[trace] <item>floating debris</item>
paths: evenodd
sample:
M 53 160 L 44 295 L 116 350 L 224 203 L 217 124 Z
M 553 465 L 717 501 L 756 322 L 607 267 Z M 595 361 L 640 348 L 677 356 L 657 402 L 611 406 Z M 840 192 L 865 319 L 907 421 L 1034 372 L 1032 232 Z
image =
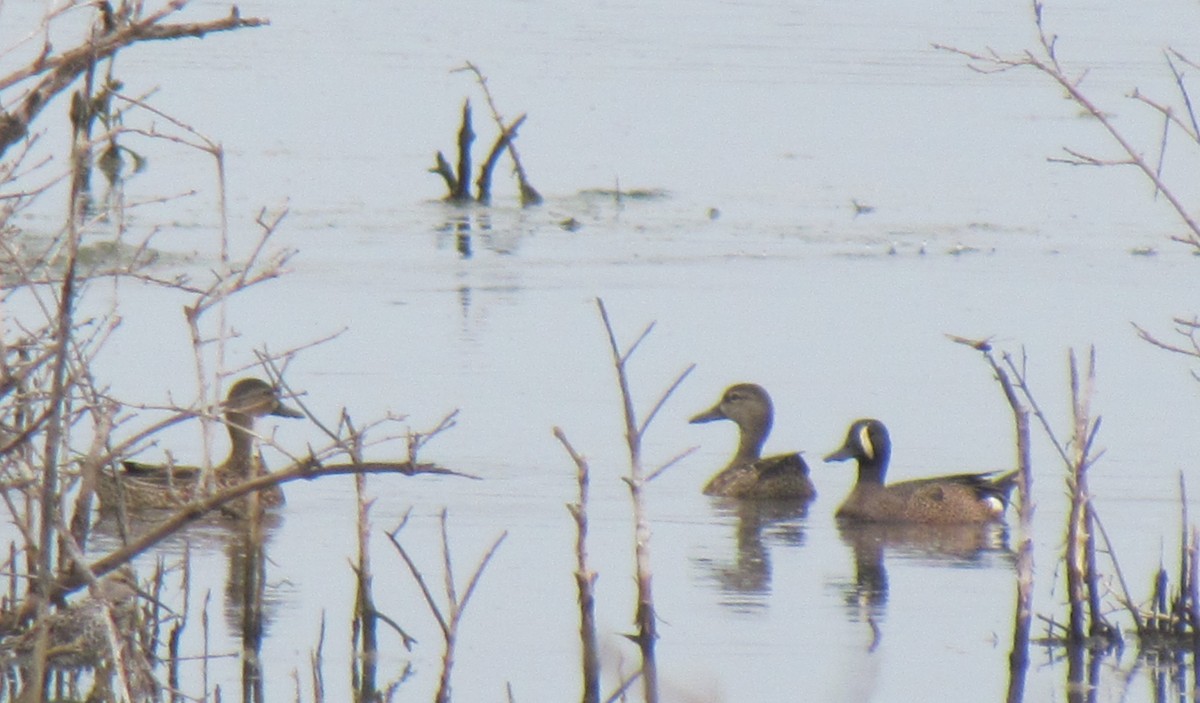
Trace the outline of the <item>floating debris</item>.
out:
M 618 188 L 594 188 L 581 190 L 580 195 L 586 198 L 601 198 L 619 200 L 660 200 L 670 197 L 670 191 L 662 188 L 638 188 L 626 190 Z

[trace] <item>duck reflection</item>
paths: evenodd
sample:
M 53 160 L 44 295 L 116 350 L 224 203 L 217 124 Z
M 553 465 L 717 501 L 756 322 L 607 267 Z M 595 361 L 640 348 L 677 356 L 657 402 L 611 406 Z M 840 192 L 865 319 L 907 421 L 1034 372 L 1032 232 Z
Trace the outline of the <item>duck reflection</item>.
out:
M 266 599 L 265 583 L 266 545 L 272 532 L 279 523 L 278 515 L 263 512 L 258 500 L 253 500 L 245 517 L 239 519 L 231 527 L 226 546 L 228 565 L 225 593 L 225 617 L 229 628 L 240 636 L 242 645 L 243 667 L 242 671 L 243 701 L 262 702 L 264 697 L 261 651 L 266 628 L 273 616 L 276 602 Z
M 264 701 L 262 668 L 260 656 L 263 639 L 278 607 L 278 600 L 268 597 L 265 579 L 266 549 L 275 531 L 282 523 L 282 516 L 275 512 L 264 512 L 256 495 L 246 502 L 246 515 L 236 518 L 213 514 L 200 519 L 167 543 L 171 549 L 179 550 L 186 560 L 193 549 L 214 554 L 223 550 L 227 560 L 223 612 L 228 629 L 241 639 L 243 651 L 243 701 Z M 110 550 L 125 544 L 129 538 L 157 525 L 170 513 L 166 511 L 148 511 L 130 515 L 126 525 L 114 517 L 106 516 L 95 525 L 93 549 Z
M 837 584 L 843 591 L 848 616 L 853 620 L 870 622 L 875 628 L 879 618 L 883 616 L 888 599 L 888 578 L 885 556 L 889 553 L 933 566 L 942 565 L 962 568 L 984 564 L 997 554 L 1010 558 L 1007 528 L 1001 523 L 958 525 L 939 525 L 896 523 L 869 523 L 841 520 L 838 524 L 839 535 L 844 543 L 851 548 L 855 569 L 853 582 Z
M 804 500 L 743 501 L 728 499 L 716 499 L 713 504 L 719 518 L 733 518 L 735 530 L 735 552 L 732 560 L 705 558 L 699 558 L 694 561 L 724 596 L 721 604 L 738 609 L 761 607 L 766 606 L 766 596 L 770 594 L 772 581 L 771 550 L 772 544 L 794 547 L 803 546 L 805 539 L 803 523 L 810 501 Z

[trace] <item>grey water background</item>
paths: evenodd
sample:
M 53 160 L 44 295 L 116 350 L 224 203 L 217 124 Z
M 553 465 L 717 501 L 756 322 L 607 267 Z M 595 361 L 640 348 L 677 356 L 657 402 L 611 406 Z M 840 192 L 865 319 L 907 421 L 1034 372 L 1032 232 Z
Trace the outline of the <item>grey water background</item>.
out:
M 662 676 L 669 700 L 1001 700 L 1005 691 L 1015 575 L 1001 535 L 933 541 L 883 535 L 876 551 L 839 531 L 831 515 L 854 479 L 848 467 L 820 463 L 857 416 L 884 419 L 895 441 L 892 478 L 1011 466 L 1014 454 L 1010 414 L 982 359 L 943 335 L 994 336 L 998 347 L 1028 356 L 1031 384 L 1061 433 L 1067 430 L 1066 349 L 1097 345 L 1103 457 L 1091 474 L 1096 505 L 1138 598 L 1148 596 L 1152 571 L 1177 553 L 1179 473 L 1196 492 L 1195 441 L 1200 399 L 1188 362 L 1137 340 L 1131 321 L 1171 336 L 1171 317 L 1194 313 L 1196 257 L 1168 239 L 1181 228 L 1133 170 L 1073 168 L 1045 161 L 1066 145 L 1107 156 L 1116 152 L 1047 79 L 1029 71 L 982 76 L 931 43 L 1012 53 L 1035 46 L 1032 12 L 1027 3 L 646 2 L 239 3 L 242 15 L 270 17 L 271 27 L 126 51 L 116 65 L 130 95 L 160 86 L 151 102 L 224 145 L 235 250 L 253 246 L 259 209 L 289 209 L 274 245 L 296 248 L 290 274 L 231 302 L 229 365 L 247 364 L 264 344 L 277 351 L 346 329 L 292 362 L 287 379 L 326 420 L 404 412 L 417 430 L 459 407 L 459 426 L 427 448 L 424 456 L 484 480 L 371 478 L 372 520 L 381 532 L 413 511 L 401 537 L 431 574 L 438 574 L 437 514 L 446 507 L 459 582 L 496 535 L 509 531 L 465 617 L 453 684 L 458 700 L 500 699 L 510 682 L 517 700 L 564 700 L 579 690 L 572 523 L 563 505 L 574 499 L 574 468 L 549 431 L 558 424 L 593 464 L 593 555 L 608 679 L 632 670 L 632 541 L 620 407 L 595 298 L 603 297 L 624 341 L 658 321 L 630 369 L 642 409 L 690 362 L 698 366 L 657 418 L 646 442 L 649 463 L 697 444 L 701 449 L 657 480 L 649 492 Z M 355 523 L 350 479 L 292 485 L 268 549 L 271 620 L 263 657 L 272 701 L 307 688 L 310 657 L 324 613 L 326 686 L 335 691 L 347 678 Z M 1174 89 L 1161 50 L 1193 51 L 1198 8 L 1179 0 L 1135 4 L 1052 2 L 1045 13 L 1066 66 L 1089 69 L 1084 87 L 1150 150 L 1162 126 L 1125 95 L 1134 87 L 1164 96 Z M 805 514 L 763 515 L 701 497 L 698 489 L 733 449 L 732 426 L 685 424 L 733 381 L 756 381 L 771 390 L 778 412 L 768 451 L 805 450 L 821 495 Z M 119 300 L 123 322 L 96 368 L 130 402 L 159 403 L 196 392 L 181 297 L 127 282 L 92 284 L 87 302 L 100 312 Z M 427 172 L 436 149 L 453 150 L 462 98 L 472 97 L 481 146 L 491 139 L 485 106 L 463 60 L 480 65 L 506 118 L 530 114 L 516 144 L 545 205 L 519 210 L 510 181 L 500 178 L 494 207 L 461 209 L 441 204 L 442 181 Z M 167 224 L 153 242 L 200 275 L 216 255 L 216 186 L 211 159 L 167 141 L 139 141 L 150 168 L 126 185 L 131 201 L 196 190 L 195 195 L 130 210 L 133 228 Z M 419 639 L 412 653 L 385 636 L 382 679 L 413 662 L 399 699 L 428 698 L 441 662 L 436 624 L 380 531 L 372 536 L 378 605 Z M 1061 464 L 1039 434 L 1035 454 L 1037 612 L 1062 615 L 1059 573 L 1065 506 Z M 191 605 L 221 604 L 228 532 L 217 522 L 188 532 L 196 578 Z M 1096 700 L 1154 700 L 1154 678 L 1127 653 L 1106 662 Z M 1067 699 L 1066 670 L 1035 649 L 1026 701 Z M 213 679 L 231 696 L 240 676 L 231 624 L 215 617 Z M 200 456 L 200 431 L 182 426 L 163 439 L 177 458 Z M 320 436 L 304 423 L 278 422 L 276 440 L 298 451 Z M 595 189 L 661 189 L 661 197 L 617 203 Z M 193 3 L 186 16 L 206 19 L 229 11 L 220 3 Z M 28 226 L 53 228 L 61 209 L 27 213 Z M 0 7 L 0 28 L 41 9 Z M 184 651 L 199 653 L 200 633 L 190 628 Z M 470 257 L 454 232 L 468 221 Z M 875 207 L 856 217 L 852 199 Z

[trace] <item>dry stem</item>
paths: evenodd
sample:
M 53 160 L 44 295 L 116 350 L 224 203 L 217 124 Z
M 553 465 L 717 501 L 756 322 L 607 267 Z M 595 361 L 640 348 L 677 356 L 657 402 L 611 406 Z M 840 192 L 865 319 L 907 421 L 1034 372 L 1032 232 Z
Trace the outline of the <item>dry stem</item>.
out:
M 642 439 L 651 421 L 668 398 L 695 366 L 691 364 L 673 381 L 655 403 L 643 422 L 639 423 L 634 406 L 627 371 L 627 365 L 632 355 L 654 327 L 654 323 L 648 324 L 628 348 L 622 352 L 603 301 L 597 298 L 597 306 L 606 331 L 613 363 L 622 399 L 626 442 L 629 454 L 630 472 L 625 479 L 630 491 L 635 523 L 635 558 L 637 594 L 635 621 L 639 631 L 631 638 L 638 644 L 642 657 L 642 674 L 645 703 L 656 703 L 659 696 L 655 648 L 657 636 L 649 546 L 651 534 L 644 498 L 644 489 L 649 480 L 661 473 L 661 468 L 647 474 L 643 467 L 641 453 Z
M 600 674 L 599 651 L 595 617 L 595 582 L 598 574 L 590 568 L 587 554 L 589 475 L 589 467 L 586 459 L 576 452 L 561 429 L 556 426 L 552 432 L 568 453 L 577 469 L 577 481 L 579 489 L 578 501 L 567 506 L 576 526 L 576 555 L 577 565 L 575 573 L 580 611 L 580 629 L 583 683 L 581 703 L 598 703 L 600 696 Z
M 485 553 L 476 566 L 470 577 L 465 591 L 459 596 L 454 579 L 448 534 L 448 514 L 444 508 L 440 515 L 443 580 L 446 603 L 445 612 L 438 603 L 419 568 L 398 540 L 397 536 L 407 522 L 408 514 L 395 529 L 388 533 L 388 537 L 406 565 L 421 591 L 427 607 L 438 623 L 444 642 L 442 670 L 435 699 L 436 703 L 447 703 L 451 700 L 450 691 L 450 679 L 453 666 L 459 627 L 464 612 L 484 570 L 507 535 L 507 531 L 502 532 Z
M 1034 557 L 1033 550 L 1033 522 L 1034 506 L 1031 492 L 1033 477 L 1032 472 L 1029 409 L 1021 400 L 1009 374 L 993 355 L 990 342 L 948 335 L 951 340 L 971 347 L 982 353 L 1000 386 L 1013 415 L 1015 425 L 1018 472 L 1017 484 L 1019 493 L 1019 528 L 1016 566 L 1017 576 L 1016 604 L 1012 644 L 1009 655 L 1010 669 L 1010 684 L 1007 700 L 1013 703 L 1022 699 L 1029 658 L 1028 651 L 1033 610 Z M 1006 353 L 1004 357 L 1009 366 L 1014 366 Z

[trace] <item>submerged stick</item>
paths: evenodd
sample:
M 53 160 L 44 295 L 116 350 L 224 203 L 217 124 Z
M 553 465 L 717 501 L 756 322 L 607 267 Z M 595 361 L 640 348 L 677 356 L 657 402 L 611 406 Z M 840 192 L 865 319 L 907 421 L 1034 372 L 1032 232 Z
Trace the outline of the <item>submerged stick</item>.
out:
M 1195 669 L 1200 662 L 1200 556 L 1200 529 L 1192 527 L 1188 551 L 1189 595 L 1189 609 L 1192 641 L 1193 671 L 1196 678 L 1196 689 L 1200 689 L 1200 670 Z
M 1075 645 L 1082 645 L 1089 635 L 1107 637 L 1112 633 L 1101 609 L 1099 576 L 1095 555 L 1095 537 L 1087 473 L 1095 458 L 1090 452 L 1100 425 L 1099 417 L 1093 420 L 1090 409 L 1095 380 L 1095 348 L 1091 347 L 1085 376 L 1081 379 L 1078 361 L 1072 349 L 1069 358 L 1074 425 L 1071 445 L 1074 449 L 1068 486 L 1071 491 L 1071 509 L 1067 543 L 1067 576 L 1069 603 L 1069 641 Z
M 311 666 L 313 697 L 314 703 L 324 703 L 325 697 L 323 663 L 323 656 L 326 628 L 326 614 L 323 609 L 321 616 L 317 644 L 310 656 Z
M 365 475 L 360 474 L 355 477 L 357 516 L 357 541 L 358 553 L 357 564 L 354 568 L 356 579 L 356 595 L 352 631 L 352 640 L 355 655 L 352 660 L 351 677 L 358 701 L 369 701 L 377 699 L 377 661 L 378 657 L 377 620 L 372 588 L 373 578 L 370 561 L 370 525 L 369 514 L 373 501 L 366 498 Z
M 485 204 L 490 203 L 492 175 L 496 164 L 506 148 L 513 148 L 513 142 L 520 127 L 526 119 L 524 113 L 511 124 L 503 129 L 481 167 L 476 183 L 477 191 L 477 201 Z
M 981 352 L 1000 386 L 1013 414 L 1016 436 L 1017 461 L 1019 470 L 1017 484 L 1020 497 L 1019 508 L 1019 538 L 1016 563 L 1017 579 L 1016 605 L 1011 649 L 1009 654 L 1010 682 L 1007 700 L 1011 703 L 1022 700 L 1026 673 L 1029 661 L 1029 647 L 1033 606 L 1034 559 L 1032 537 L 1032 524 L 1034 509 L 1031 491 L 1032 485 L 1029 408 L 1022 402 L 1010 375 L 993 356 L 991 344 L 986 340 L 976 340 L 947 335 L 952 340 Z M 1010 357 L 1006 354 L 1004 359 L 1010 368 L 1015 368 Z M 1023 379 L 1018 376 L 1018 383 L 1023 384 Z
M 554 427 L 553 434 L 567 451 L 577 469 L 577 483 L 579 487 L 578 501 L 567 506 L 576 524 L 576 555 L 577 565 L 575 573 L 580 611 L 580 627 L 583 685 L 581 703 L 598 703 L 600 696 L 600 670 L 598 641 L 595 618 L 595 582 L 598 574 L 589 567 L 587 553 L 589 476 L 589 467 L 586 459 L 577 453 L 560 428 Z
M 1187 502 L 1186 479 L 1181 471 L 1179 479 L 1180 483 L 1181 522 L 1180 547 L 1180 581 L 1178 603 L 1176 608 L 1181 631 L 1186 633 L 1189 628 L 1195 633 L 1200 623 L 1189 617 L 1194 612 L 1195 602 L 1189 600 L 1193 590 L 1193 583 L 1191 573 L 1191 551 L 1189 518 Z
M 448 193 L 452 195 L 457 189 L 457 179 L 452 166 L 441 151 L 438 151 L 435 156 L 435 166 L 429 169 L 430 172 L 441 176 L 446 184 Z
M 523 207 L 541 204 L 543 200 L 541 195 L 530 183 L 515 146 L 512 142 L 515 135 L 516 130 L 525 119 L 525 114 L 515 120 L 512 125 L 506 127 L 490 90 L 487 79 L 476 65 L 468 60 L 463 69 L 472 72 L 475 76 L 483 92 L 493 119 L 502 132 L 501 136 L 497 141 L 495 152 L 500 149 L 501 145 L 507 146 L 507 150 L 513 162 L 513 167 L 518 180 L 521 196 L 521 203 Z M 482 202 L 484 194 L 482 190 L 480 194 Z M 500 153 L 496 153 L 497 159 Z
M 471 163 L 470 154 L 471 145 L 475 137 L 471 123 L 471 109 L 469 100 L 463 102 L 462 121 L 458 138 L 459 156 L 456 177 L 455 188 L 451 195 L 451 200 L 458 202 L 465 202 L 470 200 L 469 188 Z

